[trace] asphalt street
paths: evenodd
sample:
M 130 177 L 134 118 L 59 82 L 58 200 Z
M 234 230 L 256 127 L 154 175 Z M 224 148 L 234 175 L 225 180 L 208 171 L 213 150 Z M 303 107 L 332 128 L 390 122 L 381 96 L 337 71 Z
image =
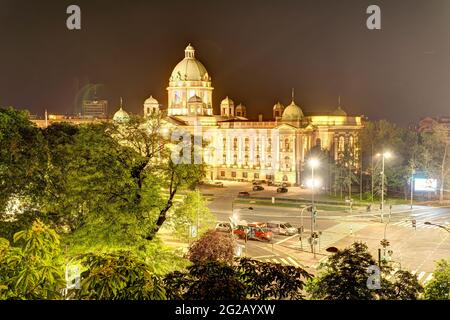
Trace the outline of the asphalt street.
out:
M 300 242 L 299 235 L 291 236 L 275 235 L 272 242 L 251 240 L 246 243 L 242 240 L 237 241 L 242 247 L 242 254 L 264 261 L 268 261 L 297 266 L 302 266 L 315 273 L 319 265 L 330 254 L 325 250 L 330 247 L 344 248 L 356 241 L 361 241 L 367 244 L 372 255 L 378 259 L 378 249 L 381 249 L 381 255 L 387 258 L 395 269 L 404 269 L 409 270 L 416 274 L 421 282 L 425 283 L 431 279 L 436 260 L 450 258 L 450 233 L 443 228 L 432 225 L 425 224 L 425 222 L 450 227 L 450 207 L 436 207 L 414 206 L 412 210 L 409 206 L 401 205 L 395 206 L 390 210 L 386 208 L 381 222 L 381 213 L 379 209 L 369 212 L 365 210 L 343 211 L 318 211 L 314 230 L 320 232 L 320 238 L 314 249 L 316 253 L 314 258 L 311 246 L 308 241 L 311 227 L 311 213 L 300 208 L 277 207 L 235 203 L 239 191 L 249 191 L 252 196 L 276 197 L 275 201 L 282 197 L 306 199 L 310 196 L 310 191 L 298 188 L 290 188 L 287 194 L 276 194 L 276 188 L 264 185 L 265 191 L 252 192 L 250 183 L 224 182 L 225 188 L 206 187 L 202 189 L 203 193 L 212 197 L 209 207 L 219 221 L 228 221 L 233 212 L 241 220 L 249 222 L 259 222 L 278 221 L 289 222 L 296 227 L 304 226 L 304 233 Z M 385 250 L 380 246 L 380 241 L 385 238 L 391 243 Z M 417 222 L 413 228 L 413 220 Z

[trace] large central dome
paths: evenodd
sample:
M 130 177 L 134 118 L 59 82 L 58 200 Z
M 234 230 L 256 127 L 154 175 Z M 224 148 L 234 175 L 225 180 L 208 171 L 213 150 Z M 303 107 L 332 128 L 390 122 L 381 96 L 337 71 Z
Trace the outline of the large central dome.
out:
M 189 44 L 185 50 L 185 58 L 176 65 L 172 72 L 171 76 L 170 81 L 210 81 L 210 79 L 206 69 L 202 63 L 195 58 L 195 51 L 193 47 Z

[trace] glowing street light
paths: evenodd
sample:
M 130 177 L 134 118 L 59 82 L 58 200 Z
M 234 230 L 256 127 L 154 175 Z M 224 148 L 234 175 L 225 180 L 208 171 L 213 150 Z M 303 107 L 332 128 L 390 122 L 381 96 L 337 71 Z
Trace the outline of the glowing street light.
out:
M 381 200 L 381 222 L 383 222 L 384 214 L 384 191 L 385 173 L 385 159 L 388 159 L 393 156 L 392 155 L 389 151 L 385 151 L 385 152 L 381 154 L 379 153 L 375 156 L 379 157 L 382 156 L 382 173 L 381 171 L 382 177 L 382 181 Z
M 315 184 L 316 184 L 314 180 L 314 169 L 318 167 L 319 167 L 320 163 L 318 159 L 314 158 L 310 158 L 312 159 L 309 159 L 308 163 L 311 168 L 311 180 L 312 198 L 312 205 L 314 208 L 314 198 Z

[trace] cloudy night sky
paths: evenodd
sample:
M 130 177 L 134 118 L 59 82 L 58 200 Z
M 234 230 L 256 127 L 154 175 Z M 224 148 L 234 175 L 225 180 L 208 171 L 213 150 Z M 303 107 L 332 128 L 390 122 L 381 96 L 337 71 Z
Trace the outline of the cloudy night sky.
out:
M 195 47 L 197 58 L 204 64 L 212 78 L 214 110 L 218 114 L 220 101 L 227 95 L 247 106 L 249 117 L 254 118 L 261 112 L 267 120 L 271 116 L 273 105 L 278 101 L 284 104 L 290 104 L 291 88 L 295 88 L 296 101 L 306 113 L 329 111 L 336 109 L 339 94 L 344 110 L 351 114 L 367 116 L 371 119 L 387 119 L 406 126 L 424 116 L 450 116 L 450 0 L 373 1 L 359 0 L 233 1 L 137 1 L 46 1 L 0 0 L 0 105 L 27 109 L 34 114 L 42 115 L 45 109 L 55 113 L 72 113 L 81 89 L 87 82 L 101 84 L 99 96 L 108 100 L 110 115 L 116 110 L 122 95 L 126 111 L 139 113 L 146 98 L 152 95 L 166 107 L 168 80 L 173 68 L 184 56 L 184 49 L 189 42 Z M 80 5 L 82 15 L 82 30 L 70 32 L 66 27 L 66 7 L 71 4 Z M 381 7 L 382 30 L 371 31 L 366 28 L 366 7 L 374 3 Z

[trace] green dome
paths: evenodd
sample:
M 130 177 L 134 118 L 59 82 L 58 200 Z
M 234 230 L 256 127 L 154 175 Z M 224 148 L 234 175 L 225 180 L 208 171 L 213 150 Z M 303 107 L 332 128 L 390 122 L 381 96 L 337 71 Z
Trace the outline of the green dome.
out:
M 291 104 L 286 107 L 282 115 L 282 120 L 285 121 L 296 121 L 301 120 L 304 116 L 304 115 L 300 107 L 296 105 L 294 101 L 292 101 Z

